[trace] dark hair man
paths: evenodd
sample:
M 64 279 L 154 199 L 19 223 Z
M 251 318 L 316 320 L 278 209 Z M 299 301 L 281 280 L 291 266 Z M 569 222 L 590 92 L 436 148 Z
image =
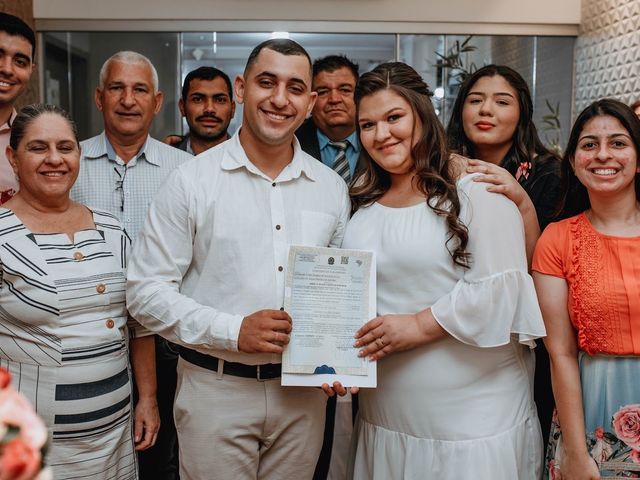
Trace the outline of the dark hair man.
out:
M 354 90 L 359 74 L 357 65 L 346 57 L 341 55 L 331 55 L 316 60 L 313 65 L 313 77 L 312 88 L 318 96 L 311 116 L 296 133 L 303 150 L 337 171 L 349 184 L 355 171 L 360 150 L 360 146 L 356 131 L 356 111 L 354 99 Z
M 203 66 L 188 73 L 183 83 L 182 94 L 179 104 L 180 111 L 189 126 L 189 133 L 183 137 L 175 136 L 169 137 L 175 141 L 170 144 L 191 154 L 197 155 L 213 147 L 229 138 L 228 127 L 235 113 L 235 103 L 233 99 L 231 82 L 228 76 L 222 71 L 216 68 Z
M 175 170 L 165 184 L 163 194 L 156 197 L 134 248 L 128 272 L 128 307 L 131 314 L 148 328 L 181 345 L 178 367 L 178 387 L 174 412 L 180 447 L 180 476 L 186 479 L 311 479 L 322 442 L 325 400 L 322 389 L 280 386 L 282 346 L 288 342 L 292 319 L 283 308 L 287 245 L 340 246 L 350 208 L 345 182 L 333 171 L 303 152 L 293 134 L 312 109 L 316 94 L 311 91 L 311 64 L 306 50 L 291 40 L 277 39 L 259 44 L 250 55 L 244 73 L 234 82 L 236 98 L 243 106 L 242 127 L 232 138 Z
M 168 136 L 169 144 L 192 155 L 197 155 L 230 138 L 227 130 L 235 112 L 235 104 L 233 100 L 231 82 L 228 76 L 222 71 L 213 67 L 202 66 L 188 73 L 183 83 L 179 109 L 189 125 L 189 133 L 184 136 Z M 163 381 L 158 383 L 157 394 L 161 426 L 156 445 L 148 451 L 140 455 L 140 471 L 143 479 L 162 477 L 166 480 L 178 479 L 179 463 L 179 447 L 174 422 L 173 411 L 177 377 L 178 346 L 159 338 L 156 347 L 156 368 Z
M 14 173 L 5 155 L 5 149 L 9 142 L 11 124 L 17 113 L 14 106 L 17 98 L 24 91 L 28 84 L 33 71 L 35 55 L 35 35 L 33 31 L 24 21 L 17 17 L 6 13 L 0 13 L 0 205 L 8 200 L 18 189 L 19 185 Z

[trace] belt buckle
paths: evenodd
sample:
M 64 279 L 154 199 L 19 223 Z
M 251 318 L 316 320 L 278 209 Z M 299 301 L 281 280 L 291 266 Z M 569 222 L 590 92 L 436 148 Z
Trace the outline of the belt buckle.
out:
M 261 365 L 257 365 L 257 381 L 262 382 L 264 382 L 268 379 L 262 379 L 261 376 Z

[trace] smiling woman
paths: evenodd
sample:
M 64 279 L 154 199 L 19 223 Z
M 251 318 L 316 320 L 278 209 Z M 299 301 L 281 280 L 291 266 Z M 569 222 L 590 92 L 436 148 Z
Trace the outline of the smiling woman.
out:
M 534 278 L 548 334 L 545 340 L 552 362 L 553 391 L 557 406 L 557 415 L 554 419 L 546 463 L 548 479 L 557 478 L 558 471 L 566 478 L 637 478 L 640 473 L 640 429 L 638 425 L 640 397 L 640 347 L 637 341 L 640 335 L 640 176 L 638 162 L 640 147 L 640 121 L 632 110 L 618 101 L 605 99 L 593 103 L 579 115 L 573 128 L 562 164 L 563 182 L 562 221 L 550 225 L 538 241 L 533 262 Z
M 456 99 L 447 129 L 449 145 L 455 152 L 486 162 L 477 166 L 473 171 L 485 174 L 483 180 L 506 186 L 505 190 L 494 190 L 508 195 L 519 207 L 522 213 L 529 197 L 535 208 L 536 220 L 542 229 L 552 220 L 559 193 L 559 163 L 557 157 L 542 144 L 533 121 L 533 103 L 528 85 L 520 74 L 511 68 L 503 65 L 488 65 L 473 73 L 462 85 Z
M 417 130 L 422 128 L 419 119 L 415 119 L 410 105 L 406 100 L 389 90 L 381 90 L 363 98 L 360 104 L 361 114 L 358 119 L 360 130 L 360 138 L 362 145 L 369 153 L 374 161 L 391 175 L 408 175 L 413 176 L 412 171 L 415 164 L 412 154 L 412 150 L 419 138 Z
M 378 362 L 378 388 L 360 391 L 360 412 L 355 428 L 349 478 L 361 480 L 423 478 L 426 471 L 435 478 L 450 480 L 468 477 L 470 471 L 476 478 L 538 480 L 541 454 L 540 434 L 531 392 L 533 360 L 531 349 L 544 331 L 532 281 L 527 272 L 522 221 L 515 206 L 503 196 L 487 192 L 486 187 L 473 181 L 476 175 L 465 175 L 466 159 L 448 152 L 444 132 L 431 103 L 429 88 L 415 70 L 403 63 L 385 63 L 362 75 L 355 90 L 363 163 L 350 192 L 356 211 L 347 226 L 342 247 L 376 251 L 377 265 L 377 316 L 357 331 L 355 345 L 363 356 Z
M 0 361 L 12 374 L 14 383 L 30 400 L 51 431 L 52 440 L 44 462 L 52 467 L 55 477 L 137 478 L 131 415 L 127 327 L 142 335 L 143 330 L 127 317 L 125 306 L 125 277 L 128 237 L 113 216 L 71 201 L 68 194 L 79 172 L 80 149 L 74 124 L 63 110 L 49 105 L 30 105 L 19 112 L 13 123 L 7 155 L 21 185 L 19 192 L 0 209 Z
M 518 72 L 505 65 L 488 65 L 474 72 L 461 86 L 447 130 L 449 145 L 453 150 L 477 160 L 471 160 L 468 171 L 482 174 L 475 180 L 491 183 L 487 190 L 504 194 L 516 204 L 524 220 L 528 255 L 530 261 L 540 233 L 554 218 L 559 196 L 559 162 L 557 157 L 542 144 L 533 121 L 533 103 L 528 85 Z M 544 439 L 548 437 L 553 409 L 553 399 L 551 394 L 548 356 L 540 340 L 536 352 L 536 365 L 534 394 Z
M 17 197 L 36 208 L 48 207 L 54 210 L 65 208 L 69 202 L 68 193 L 78 175 L 79 167 L 79 147 L 78 142 L 66 121 L 56 113 L 50 112 L 42 114 L 30 124 L 20 139 L 20 132 L 16 134 L 10 148 L 7 152 L 9 160 L 21 185 L 21 194 Z M 20 120 L 16 119 L 19 125 L 12 127 L 20 129 Z
M 610 193 L 622 194 L 626 193 L 632 197 L 636 194 L 634 181 L 638 171 L 637 156 L 632 139 L 624 126 L 613 116 L 597 116 L 585 124 L 579 139 L 578 146 L 573 159 L 573 166 L 576 177 L 592 196 Z

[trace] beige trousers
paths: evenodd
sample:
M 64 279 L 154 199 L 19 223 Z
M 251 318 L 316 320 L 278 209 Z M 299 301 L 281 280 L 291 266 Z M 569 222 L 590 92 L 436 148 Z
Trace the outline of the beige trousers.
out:
M 321 447 L 325 416 L 326 397 L 319 388 L 280 387 L 280 378 L 264 381 L 224 375 L 202 368 L 179 358 L 177 370 L 178 380 L 174 414 L 179 441 L 180 473 L 181 480 L 200 480 L 311 479 Z

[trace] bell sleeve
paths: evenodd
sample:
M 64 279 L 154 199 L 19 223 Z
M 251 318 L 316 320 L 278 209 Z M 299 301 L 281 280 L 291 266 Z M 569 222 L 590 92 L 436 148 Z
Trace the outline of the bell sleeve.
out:
M 441 327 L 457 340 L 466 344 L 484 348 L 501 346 L 510 342 L 512 335 L 521 343 L 531 348 L 535 347 L 535 339 L 545 336 L 545 330 L 532 279 L 528 273 L 523 222 L 517 207 L 506 196 L 486 191 L 487 184 L 473 181 L 473 176 L 467 176 L 458 183 L 461 206 L 460 220 L 468 227 L 469 239 L 467 250 L 471 255 L 471 266 L 464 273 L 451 292 L 437 300 L 432 307 L 432 313 Z

